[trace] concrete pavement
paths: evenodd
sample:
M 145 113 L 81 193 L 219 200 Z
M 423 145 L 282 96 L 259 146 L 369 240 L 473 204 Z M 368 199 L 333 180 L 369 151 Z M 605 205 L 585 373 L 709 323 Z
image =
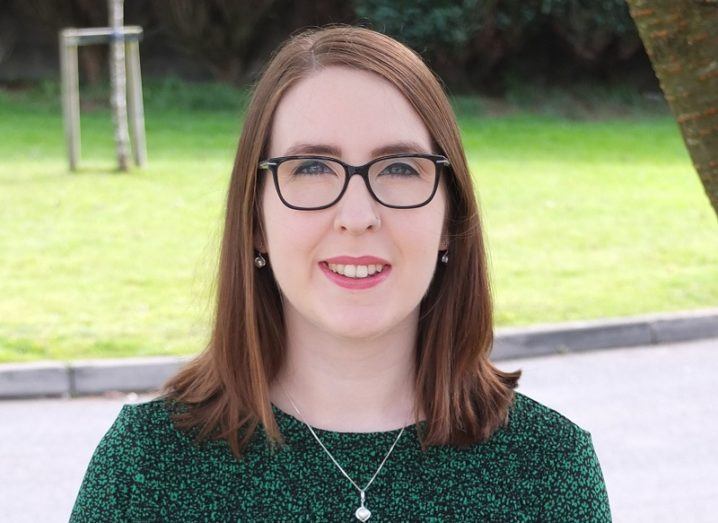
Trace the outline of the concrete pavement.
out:
M 603 469 L 615 521 L 636 523 L 713 522 L 718 513 L 718 404 L 714 397 L 718 372 L 718 338 L 695 341 L 497 361 L 497 365 L 504 370 L 524 369 L 519 391 L 557 410 L 590 432 Z M 112 397 L 86 397 L 70 399 L 14 399 L 0 402 L 0 464 L 0 520 L 14 523 L 67 521 L 91 454 L 125 402 L 149 400 L 153 395 L 116 394 Z
M 515 327 L 503 327 L 495 329 L 492 356 L 496 361 L 554 354 L 574 353 L 599 349 L 669 343 L 718 337 L 718 307 L 698 310 L 663 313 L 621 318 L 610 318 Z M 158 357 L 82 360 L 68 362 L 56 361 L 10 364 L 0 364 L 0 399 L 8 398 L 60 396 L 65 397 L 99 394 L 109 391 L 147 391 L 159 389 L 165 380 L 172 376 L 190 356 L 184 357 Z

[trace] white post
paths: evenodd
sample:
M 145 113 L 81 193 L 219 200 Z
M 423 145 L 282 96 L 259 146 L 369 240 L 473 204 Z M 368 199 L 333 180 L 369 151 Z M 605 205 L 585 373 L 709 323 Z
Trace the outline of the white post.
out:
M 127 41 L 126 48 L 126 61 L 128 77 L 128 102 L 130 129 L 130 137 L 132 141 L 134 161 L 137 166 L 145 166 L 147 155 L 144 122 L 144 116 L 141 75 L 140 62 L 139 45 L 138 41 Z
M 128 158 L 129 140 L 127 118 L 125 63 L 125 41 L 115 37 L 111 42 L 111 64 L 110 68 L 112 89 L 111 102 L 115 127 L 115 137 L 118 165 L 119 170 L 124 171 L 128 170 Z M 116 36 L 123 27 L 123 0 L 108 0 L 108 4 L 110 16 L 110 24 Z
M 64 120 L 64 129 L 70 170 L 76 170 L 80 155 L 80 128 L 79 83 L 77 45 L 66 40 L 64 32 L 60 32 L 59 40 L 61 77 L 62 104 Z

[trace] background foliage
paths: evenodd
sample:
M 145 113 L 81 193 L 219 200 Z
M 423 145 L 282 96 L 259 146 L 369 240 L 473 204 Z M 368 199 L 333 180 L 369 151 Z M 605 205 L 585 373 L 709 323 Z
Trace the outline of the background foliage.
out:
M 638 77 L 641 83 L 655 90 L 656 84 L 648 61 L 624 0 L 372 0 L 295 2 L 290 0 L 155 0 L 125 0 L 125 23 L 144 27 L 143 58 L 177 53 L 202 65 L 205 77 L 242 85 L 252 82 L 273 49 L 290 34 L 301 28 L 332 23 L 349 23 L 367 26 L 390 35 L 406 43 L 423 55 L 453 90 L 503 93 L 512 82 L 528 80 L 550 84 L 574 82 L 578 78 L 607 83 Z M 1 16 L 17 20 L 54 44 L 59 28 L 104 25 L 107 18 L 105 2 L 82 0 L 47 2 L 43 0 L 10 0 L 0 11 Z M 105 49 L 98 46 L 83 50 L 83 74 L 90 83 L 97 81 L 105 71 Z M 12 40 L 22 40 L 21 31 L 4 31 L 6 53 L 0 41 L 0 64 L 11 57 Z

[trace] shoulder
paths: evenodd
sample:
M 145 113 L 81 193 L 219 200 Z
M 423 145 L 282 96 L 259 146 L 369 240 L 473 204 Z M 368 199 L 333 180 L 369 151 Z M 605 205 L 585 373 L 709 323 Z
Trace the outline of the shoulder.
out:
M 524 394 L 515 392 L 515 398 L 509 412 L 509 422 L 497 435 L 497 439 L 506 443 L 512 454 L 531 466 L 538 476 L 545 479 L 566 467 L 580 466 L 582 461 L 590 465 L 595 456 L 591 433 L 560 412 Z
M 126 470 L 130 468 L 138 469 L 147 456 L 149 448 L 160 445 L 175 433 L 170 417 L 168 408 L 162 400 L 156 399 L 144 403 L 123 405 L 114 421 L 102 438 L 94 452 L 91 464 L 94 469 L 101 468 L 108 470 Z
M 154 485 L 160 485 L 154 471 L 167 454 L 178 448 L 177 442 L 183 441 L 181 435 L 173 428 L 168 405 L 160 398 L 143 403 L 123 405 L 115 420 L 104 435 L 95 449 L 88 465 L 74 505 L 70 521 L 119 521 L 144 519 L 152 505 Z
M 131 438 L 131 445 L 143 447 L 143 455 L 151 456 L 155 459 L 160 459 L 164 456 L 178 452 L 190 451 L 194 447 L 192 438 L 194 431 L 185 432 L 177 429 L 173 420 L 173 415 L 184 410 L 185 406 L 179 403 L 171 402 L 160 397 L 142 403 L 124 404 L 110 432 L 119 437 Z
M 110 446 L 128 446 L 137 447 L 159 437 L 168 436 L 173 432 L 173 428 L 168 408 L 162 400 L 155 399 L 144 403 L 130 404 L 123 405 L 112 424 L 101 440 L 98 448 Z
M 514 401 L 509 412 L 509 422 L 506 428 L 511 435 L 523 437 L 530 441 L 542 441 L 553 444 L 572 444 L 576 441 L 590 436 L 590 432 L 556 410 L 524 394 L 514 391 Z
M 577 469 L 585 466 L 595 469 L 597 463 L 590 432 L 585 429 L 560 412 L 526 395 L 515 392 L 515 398 L 509 412 L 509 423 L 499 430 L 490 441 L 507 459 L 520 464 L 522 469 L 529 470 L 533 480 L 546 484 L 569 468 Z
M 551 521 L 610 521 L 611 517 L 606 488 L 603 475 L 590 432 L 559 412 L 521 393 L 515 393 L 515 399 L 511 409 L 505 435 L 510 437 L 511 445 L 531 466 L 533 478 L 541 486 L 539 490 L 542 517 Z
M 154 432 L 173 429 L 172 421 L 170 416 L 173 409 L 172 405 L 161 398 L 156 398 L 145 402 L 124 404 L 117 417 L 116 423 L 135 432 Z

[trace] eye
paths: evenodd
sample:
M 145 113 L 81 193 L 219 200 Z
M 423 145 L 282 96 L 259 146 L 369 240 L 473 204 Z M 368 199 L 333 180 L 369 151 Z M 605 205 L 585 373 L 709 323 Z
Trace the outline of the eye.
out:
M 386 167 L 379 175 L 386 173 L 390 176 L 413 176 L 419 174 L 413 167 L 405 163 L 396 162 Z
M 293 171 L 293 174 L 298 175 L 309 175 L 330 174 L 334 174 L 334 171 L 325 163 L 321 161 L 315 160 L 309 160 L 304 162 Z

